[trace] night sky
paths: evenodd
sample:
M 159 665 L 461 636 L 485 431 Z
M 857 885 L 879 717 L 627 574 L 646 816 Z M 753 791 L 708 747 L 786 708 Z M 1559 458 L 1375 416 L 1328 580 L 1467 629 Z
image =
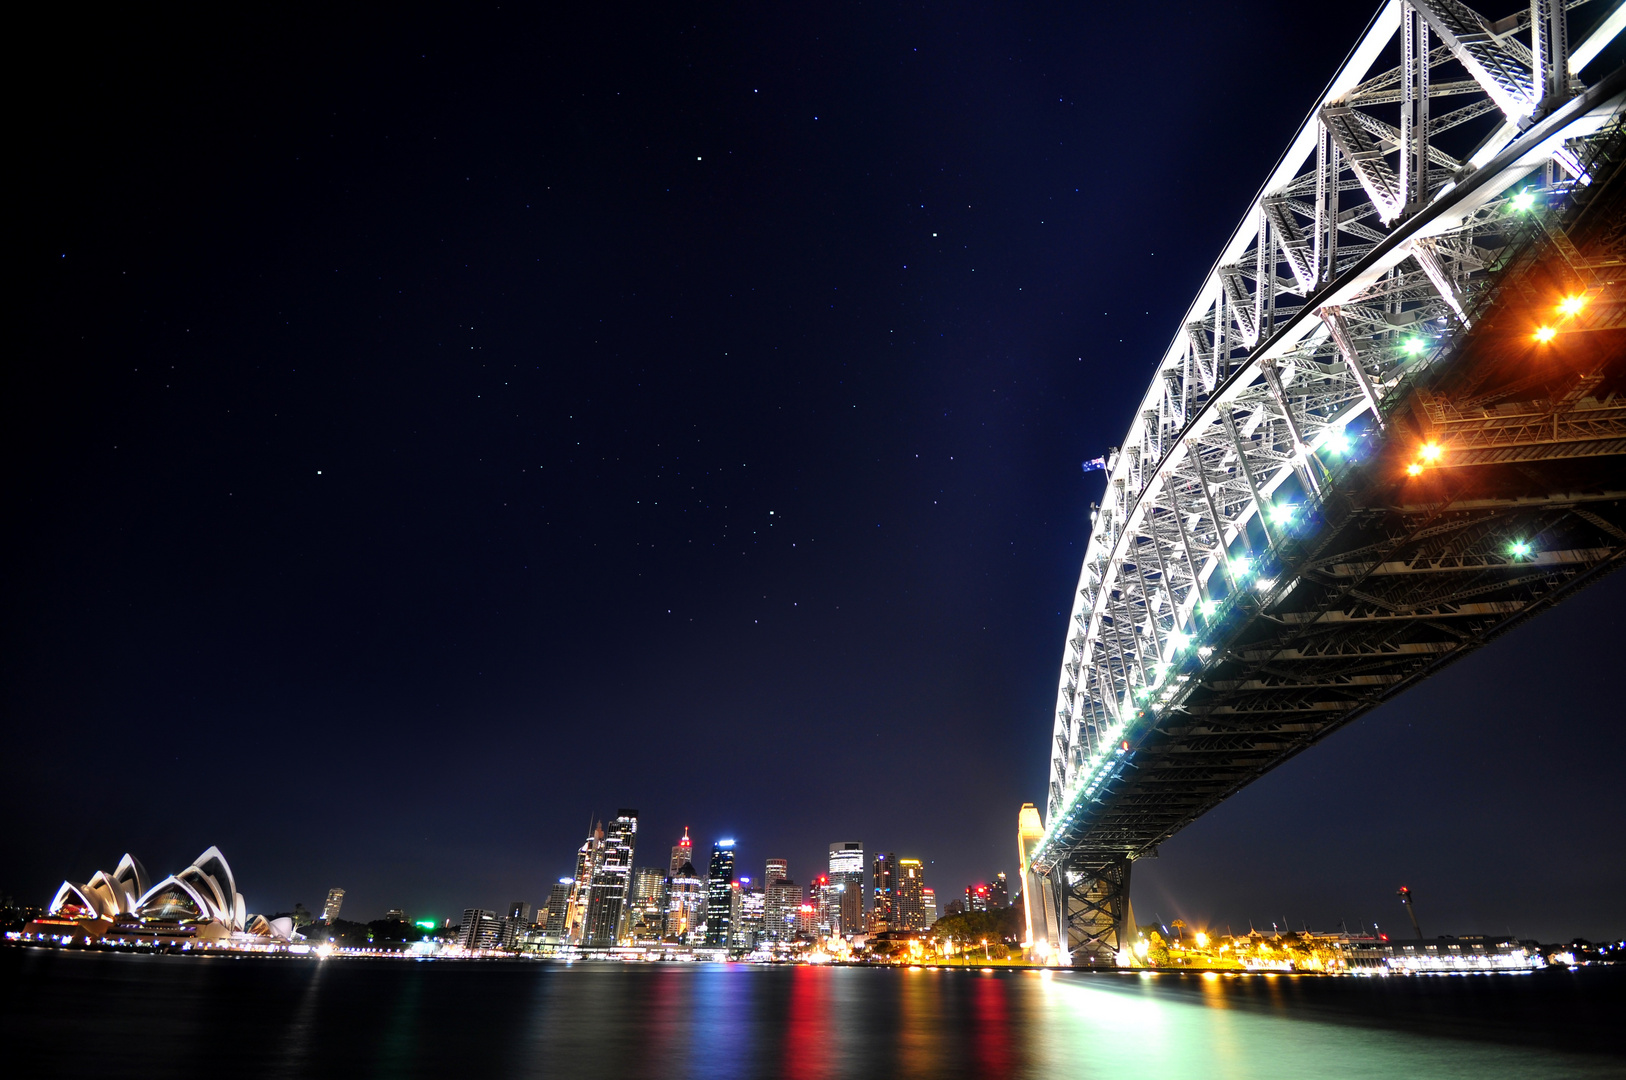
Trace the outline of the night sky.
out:
M 347 888 L 346 917 L 439 917 L 546 896 L 595 816 L 641 811 L 639 865 L 662 865 L 678 835 L 738 837 L 742 874 L 782 855 L 805 886 L 836 839 L 925 859 L 940 901 L 1016 862 L 1017 808 L 1043 799 L 1064 626 L 1101 477 L 1078 466 L 1116 442 L 1218 248 L 1372 13 L 1357 5 L 1122 5 L 490 7 L 379 13 L 61 9 L 29 36 L 12 108 L 11 348 L 5 365 L 0 890 L 31 904 L 132 852 L 160 875 L 219 844 L 254 912 L 318 906 L 329 885 Z M 1136 914 L 1233 924 L 1404 922 L 1394 889 L 1410 885 L 1426 932 L 1626 935 L 1618 665 L 1626 578 L 1607 581 L 1264 778 L 1136 866 Z

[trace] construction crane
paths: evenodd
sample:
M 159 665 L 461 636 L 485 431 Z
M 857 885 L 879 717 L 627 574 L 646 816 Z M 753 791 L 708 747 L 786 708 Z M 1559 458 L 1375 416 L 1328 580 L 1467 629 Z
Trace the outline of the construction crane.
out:
M 1412 923 L 1416 938 L 1422 940 L 1423 936 L 1415 911 L 1414 897 L 1410 889 L 1405 886 L 1401 886 L 1397 893 L 1406 909 Z

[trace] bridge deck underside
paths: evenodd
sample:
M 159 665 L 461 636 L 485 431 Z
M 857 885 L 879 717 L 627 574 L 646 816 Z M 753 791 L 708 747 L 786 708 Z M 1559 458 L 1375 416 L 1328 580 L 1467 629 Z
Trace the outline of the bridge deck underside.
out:
M 1320 520 L 1282 561 L 1284 572 L 1154 721 L 1061 840 L 1068 868 L 1086 875 L 1151 848 L 1246 784 L 1358 716 L 1626 561 L 1626 304 L 1619 235 L 1626 185 L 1618 171 L 1572 230 L 1573 244 L 1537 246 L 1503 275 L 1497 300 L 1461 339 L 1454 357 L 1390 411 L 1390 431 L 1381 450 L 1324 501 Z M 1589 304 L 1551 343 L 1537 343 L 1531 333 L 1558 297 L 1588 294 Z M 1448 449 L 1419 476 L 1408 476 L 1407 467 L 1430 440 Z

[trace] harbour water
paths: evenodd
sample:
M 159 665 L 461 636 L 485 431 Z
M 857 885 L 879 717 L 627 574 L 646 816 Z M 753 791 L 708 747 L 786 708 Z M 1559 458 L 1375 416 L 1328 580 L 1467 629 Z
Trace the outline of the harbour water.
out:
M 1618 1024 L 1626 1001 L 1626 969 L 1551 971 L 1533 975 L 1375 979 L 1009 971 L 454 961 L 329 960 L 128 955 L 0 948 L 0 1059 L 8 1076 L 418 1077 L 703 1078 L 989 1077 L 1236 1078 L 1583 1077 L 1626 1076 Z

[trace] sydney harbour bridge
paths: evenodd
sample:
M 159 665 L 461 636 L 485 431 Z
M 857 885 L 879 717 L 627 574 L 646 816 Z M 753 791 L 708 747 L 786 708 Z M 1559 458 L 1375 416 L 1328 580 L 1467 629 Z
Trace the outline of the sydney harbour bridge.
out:
M 1030 941 L 1039 960 L 1074 965 L 1130 963 L 1132 863 L 1246 784 L 1359 716 L 1626 562 L 1626 73 L 1616 41 L 1626 21 L 1620 0 L 1542 0 L 1493 21 L 1458 0 L 1390 0 L 1379 9 L 1232 233 L 1158 364 L 1120 447 L 1109 456 L 1064 645 L 1045 806 L 1024 808 L 1020 835 Z

